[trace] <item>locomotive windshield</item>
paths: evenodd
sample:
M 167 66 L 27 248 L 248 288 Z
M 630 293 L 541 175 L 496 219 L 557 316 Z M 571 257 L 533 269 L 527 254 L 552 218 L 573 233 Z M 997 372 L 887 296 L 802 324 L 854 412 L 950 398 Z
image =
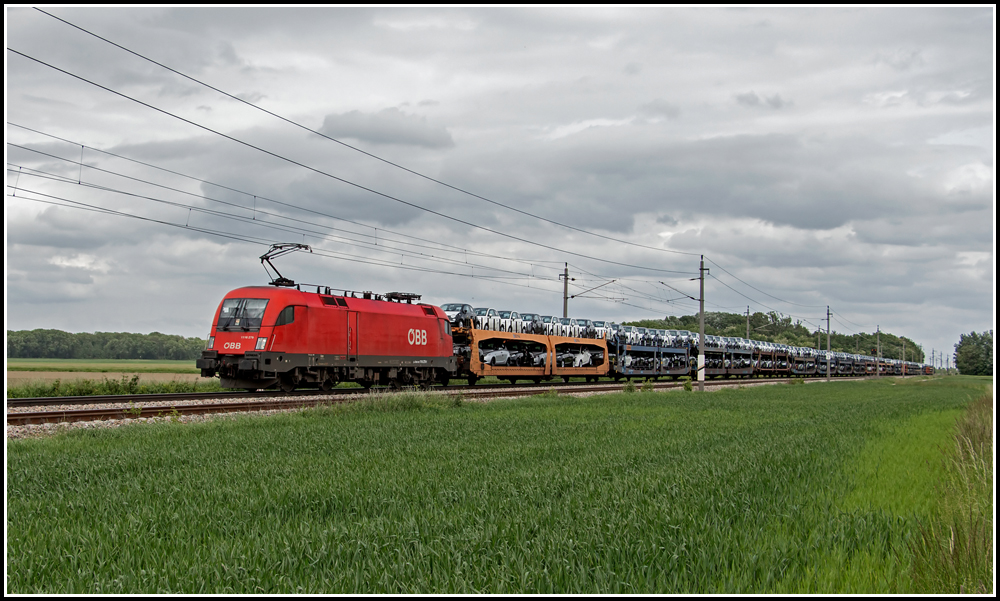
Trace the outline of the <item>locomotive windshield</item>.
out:
M 268 299 L 224 299 L 217 324 L 217 330 L 223 331 L 240 330 L 244 331 L 259 330 Z

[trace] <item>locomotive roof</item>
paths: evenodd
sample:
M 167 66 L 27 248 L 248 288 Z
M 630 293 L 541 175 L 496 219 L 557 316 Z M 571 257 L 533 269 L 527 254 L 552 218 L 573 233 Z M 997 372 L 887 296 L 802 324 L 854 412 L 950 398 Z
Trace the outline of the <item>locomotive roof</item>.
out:
M 326 289 L 322 292 L 307 291 L 289 287 L 259 286 L 247 286 L 232 290 L 226 294 L 224 298 L 239 298 L 243 297 L 264 298 L 283 301 L 289 304 L 297 304 L 311 306 L 331 306 L 366 312 L 405 314 L 421 314 L 442 318 L 446 317 L 441 309 L 433 305 L 422 303 L 403 302 L 402 300 L 387 300 L 383 296 L 372 293 L 364 293 L 336 294 Z M 364 298 L 363 295 L 369 295 L 373 298 Z M 425 308 L 430 309 L 429 313 Z

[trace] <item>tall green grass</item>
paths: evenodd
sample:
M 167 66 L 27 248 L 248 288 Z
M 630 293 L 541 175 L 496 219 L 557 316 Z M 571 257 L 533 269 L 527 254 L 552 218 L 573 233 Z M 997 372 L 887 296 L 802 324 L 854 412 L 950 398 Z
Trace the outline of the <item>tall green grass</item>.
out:
M 941 501 L 934 516 L 921 522 L 920 535 L 911 542 L 915 559 L 913 573 L 918 592 L 955 594 L 960 593 L 993 594 L 994 522 L 993 506 L 994 470 L 994 454 L 993 425 L 994 400 L 991 394 L 981 397 L 971 405 L 958 424 L 947 453 L 940 463 L 942 476 L 936 491 Z
M 202 383 L 182 381 L 142 382 L 139 374 L 128 376 L 123 374 L 119 379 L 102 378 L 101 380 L 84 379 L 74 380 L 30 381 L 22 384 L 8 387 L 6 398 L 19 398 L 137 394 L 160 394 L 194 392 L 215 392 L 222 391 L 218 381 Z
M 264 418 L 245 417 L 194 424 L 151 424 L 107 430 L 76 431 L 50 439 L 8 440 L 8 592 L 59 593 L 641 593 L 910 592 L 908 541 L 920 532 L 915 517 L 865 505 L 845 507 L 842 500 L 858 485 L 854 468 L 869 445 L 897 425 L 965 406 L 968 394 L 959 378 L 945 383 L 911 387 L 882 382 L 763 387 L 698 394 L 682 392 L 607 395 L 579 398 L 556 395 L 483 404 L 415 394 L 373 398 L 351 407 L 326 407 Z

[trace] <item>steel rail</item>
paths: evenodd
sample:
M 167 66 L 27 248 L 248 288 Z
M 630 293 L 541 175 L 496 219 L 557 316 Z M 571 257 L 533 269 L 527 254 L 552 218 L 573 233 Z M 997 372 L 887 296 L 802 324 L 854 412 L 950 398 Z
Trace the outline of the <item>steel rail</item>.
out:
M 151 406 L 133 405 L 126 407 L 118 407 L 91 409 L 67 409 L 51 411 L 10 413 L 7 417 L 7 425 L 23 425 L 103 420 L 121 420 L 206 414 L 298 409 L 327 404 L 349 402 L 351 396 L 367 396 L 372 391 L 358 388 L 318 394 L 296 394 L 284 393 L 260 400 L 223 403 L 197 404 L 176 404 Z M 624 386 L 619 382 L 606 382 L 597 384 L 585 383 L 533 384 L 524 386 L 514 385 L 460 386 L 437 388 L 450 396 L 480 399 L 540 395 L 552 390 L 566 393 L 611 392 L 620 391 Z M 794 378 L 757 378 L 753 379 L 717 380 L 706 381 L 706 385 L 712 387 L 775 384 L 789 383 Z M 682 388 L 685 383 L 677 381 L 653 382 L 653 389 L 665 390 Z M 122 403 L 122 397 L 116 397 L 114 403 Z M 146 400 L 153 400 L 147 397 L 169 395 L 147 395 Z M 198 400 L 188 396 L 186 400 Z M 812 381 L 823 381 L 821 377 Z
M 54 397 L 33 397 L 6 399 L 7 407 L 25 407 L 59 405 L 95 405 L 105 403 L 144 403 L 162 401 L 192 401 L 234 398 L 283 398 L 293 396 L 348 395 L 373 391 L 390 391 L 394 389 L 384 387 L 360 388 L 334 388 L 328 391 L 313 389 L 307 389 L 285 392 L 278 390 L 232 391 L 200 393 L 196 392 L 175 393 L 72 396 Z M 555 380 L 538 384 L 526 382 L 515 384 L 504 383 L 448 386 L 432 386 L 426 390 L 447 392 L 460 390 L 508 388 L 512 387 L 525 388 L 535 387 L 546 388 L 556 385 Z M 563 386 L 583 386 L 585 382 L 558 382 Z

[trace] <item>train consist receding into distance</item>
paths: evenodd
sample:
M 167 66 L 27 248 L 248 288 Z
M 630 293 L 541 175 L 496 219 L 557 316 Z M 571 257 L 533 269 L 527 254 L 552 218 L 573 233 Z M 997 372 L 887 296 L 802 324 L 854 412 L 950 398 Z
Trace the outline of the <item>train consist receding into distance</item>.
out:
M 422 387 L 464 378 L 471 384 L 488 375 L 510 382 L 581 378 L 647 379 L 697 377 L 698 356 L 702 343 L 696 332 L 650 329 L 605 322 L 548 317 L 454 303 L 440 307 L 418 302 L 419 295 L 404 293 L 343 292 L 339 295 L 327 287 L 298 285 L 279 277 L 269 286 L 242 287 L 226 294 L 216 311 L 207 347 L 197 365 L 204 377 L 220 376 L 222 387 L 252 389 L 279 387 L 287 392 L 299 387 L 328 389 L 342 382 L 357 382 L 364 386 Z M 728 337 L 705 336 L 705 378 L 824 376 L 829 362 L 831 375 L 855 376 L 932 374 L 934 368 L 916 363 Z

